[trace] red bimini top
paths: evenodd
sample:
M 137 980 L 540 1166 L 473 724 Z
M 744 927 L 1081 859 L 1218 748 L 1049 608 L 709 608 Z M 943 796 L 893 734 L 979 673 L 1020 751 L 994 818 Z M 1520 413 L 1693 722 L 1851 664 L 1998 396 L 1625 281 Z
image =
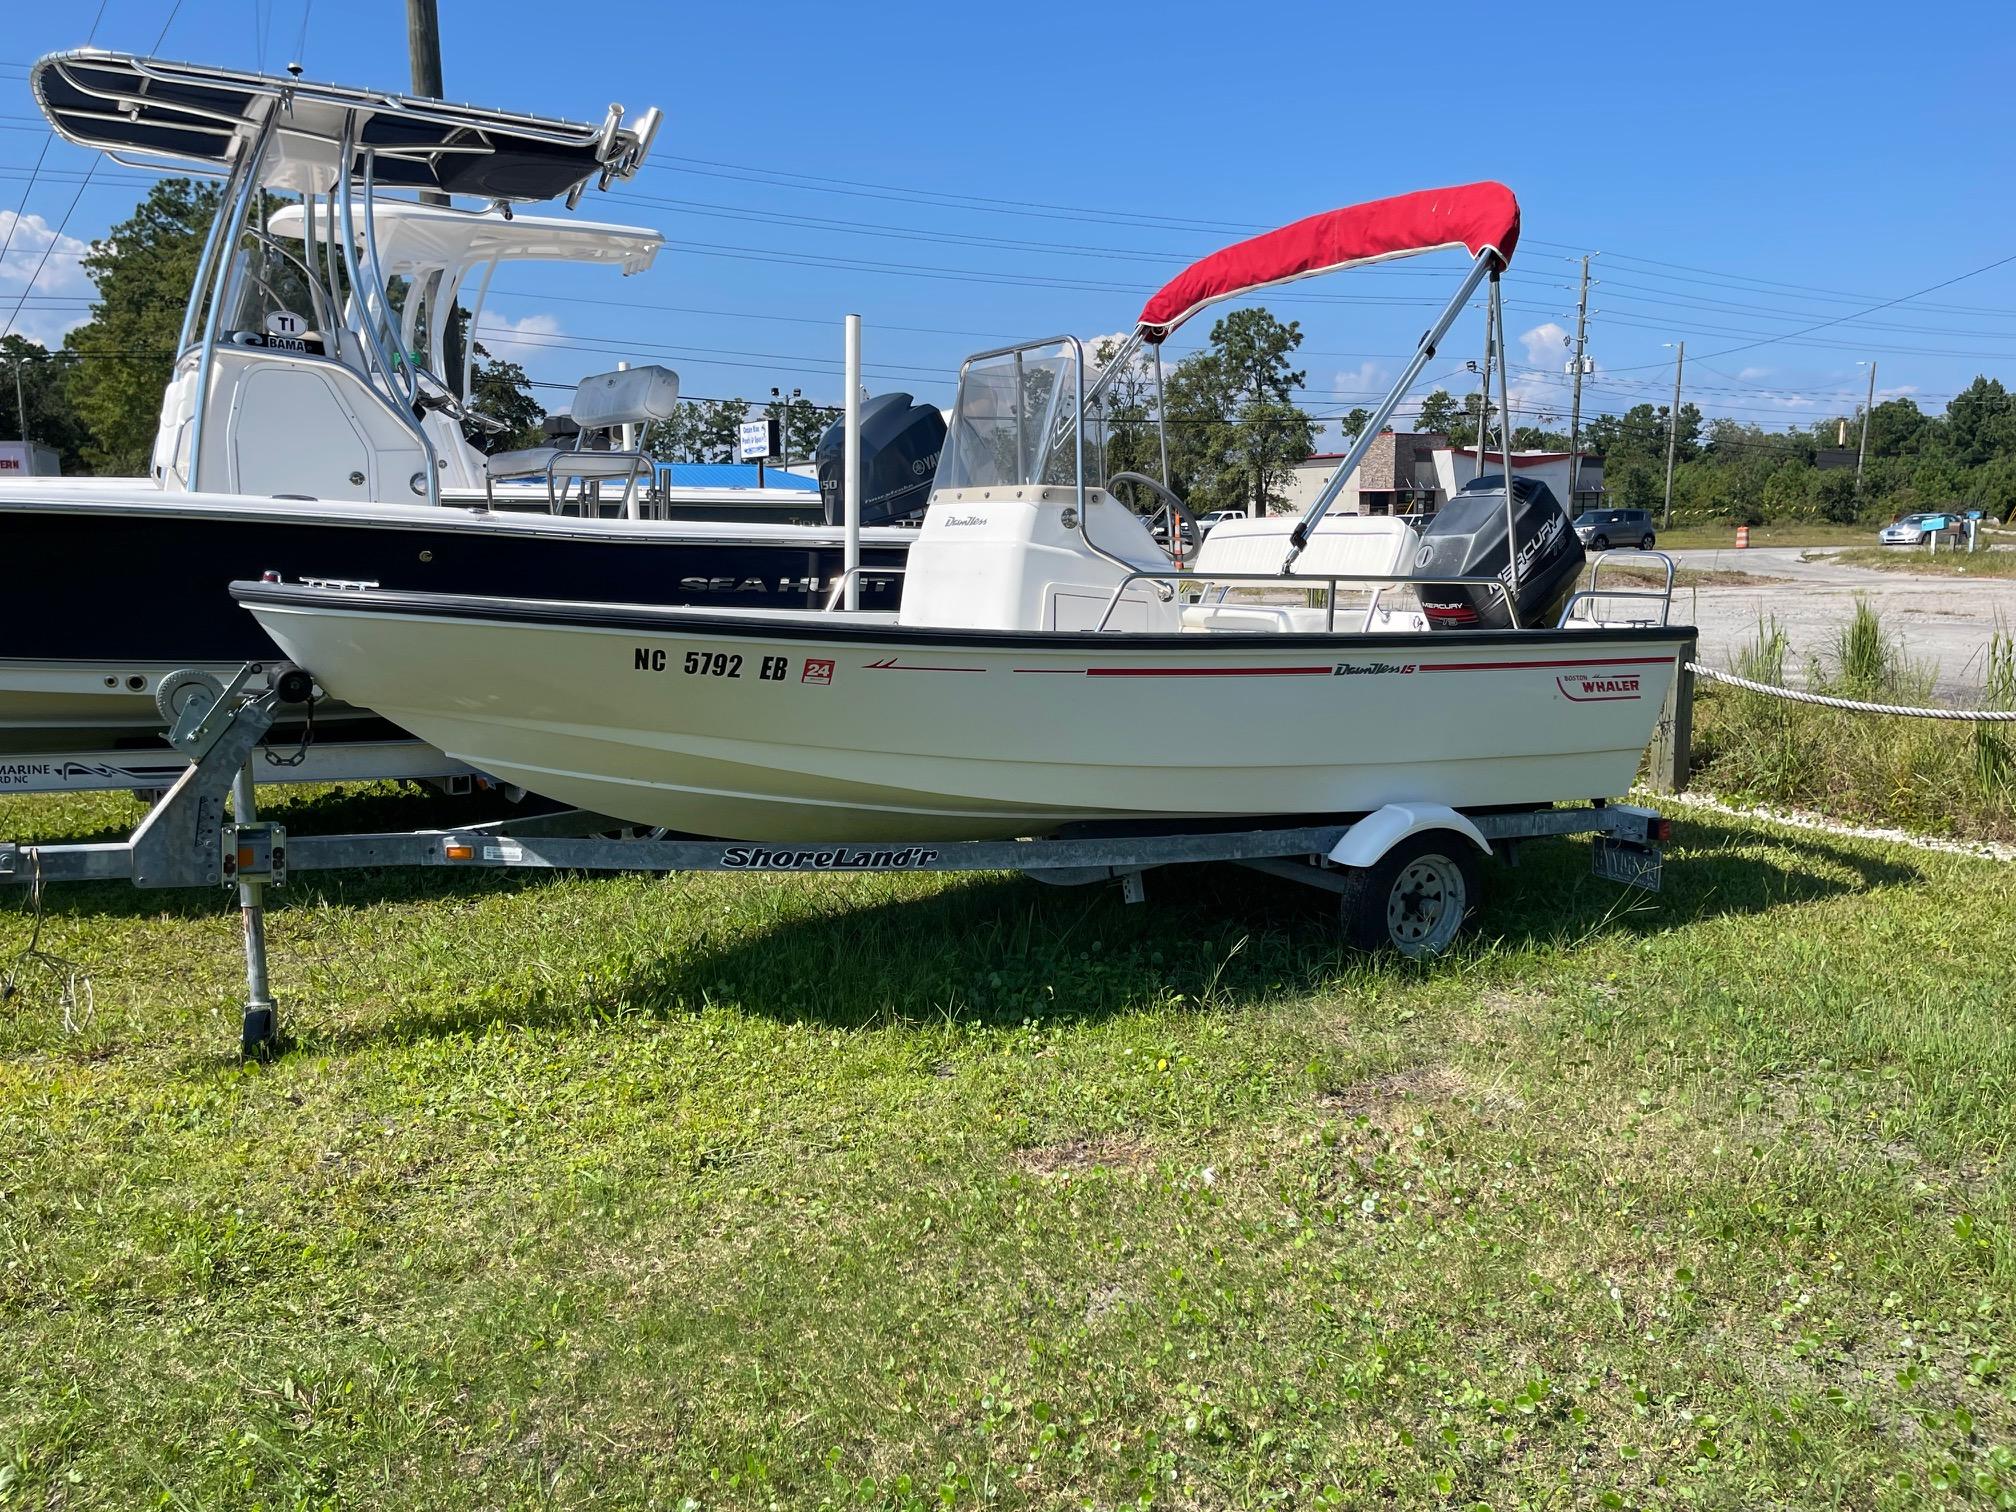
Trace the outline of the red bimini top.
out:
M 1326 212 L 1229 246 L 1195 263 L 1165 285 L 1145 304 L 1137 324 L 1142 339 L 1157 345 L 1202 308 L 1246 292 L 1359 265 L 1463 246 L 1475 256 L 1491 250 L 1501 268 L 1508 264 L 1519 236 L 1520 216 L 1516 198 L 1505 185 L 1488 181 L 1416 192 Z

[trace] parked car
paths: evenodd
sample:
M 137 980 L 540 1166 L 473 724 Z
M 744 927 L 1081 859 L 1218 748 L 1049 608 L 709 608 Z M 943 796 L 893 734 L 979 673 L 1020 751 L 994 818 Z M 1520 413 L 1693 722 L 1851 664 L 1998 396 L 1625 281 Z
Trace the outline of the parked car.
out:
M 1228 519 L 1243 518 L 1247 515 L 1244 510 L 1228 509 L 1207 513 L 1199 518 L 1199 528 L 1206 535 L 1219 523 Z
M 1635 509 L 1600 509 L 1586 511 L 1572 522 L 1576 532 L 1585 547 L 1597 550 L 1607 550 L 1613 546 L 1634 545 L 1640 549 L 1651 550 L 1657 542 L 1650 511 Z
M 1917 546 L 1927 544 L 1933 535 L 1939 535 L 1949 542 L 1964 540 L 1965 524 L 1961 515 L 1952 513 L 1921 512 L 1906 515 L 1879 530 L 1879 543 L 1884 546 Z

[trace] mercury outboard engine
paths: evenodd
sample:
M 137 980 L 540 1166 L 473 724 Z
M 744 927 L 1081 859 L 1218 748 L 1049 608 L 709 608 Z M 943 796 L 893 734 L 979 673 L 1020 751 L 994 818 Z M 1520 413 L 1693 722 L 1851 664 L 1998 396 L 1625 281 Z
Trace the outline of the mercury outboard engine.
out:
M 1519 550 L 1518 616 L 1521 626 L 1553 625 L 1586 560 L 1583 546 L 1552 491 L 1536 479 L 1516 476 L 1511 487 Z M 1485 475 L 1466 484 L 1425 526 L 1416 556 L 1415 573 L 1422 577 L 1495 577 L 1511 585 L 1506 544 L 1507 516 L 1503 475 Z M 1509 628 L 1503 597 L 1483 587 L 1421 584 L 1415 588 L 1426 618 L 1433 629 Z
M 861 524 L 884 526 L 922 517 L 948 430 L 938 408 L 918 402 L 908 393 L 896 392 L 867 399 L 861 406 Z M 844 524 L 844 423 L 836 423 L 825 432 L 815 451 L 817 470 L 826 523 Z

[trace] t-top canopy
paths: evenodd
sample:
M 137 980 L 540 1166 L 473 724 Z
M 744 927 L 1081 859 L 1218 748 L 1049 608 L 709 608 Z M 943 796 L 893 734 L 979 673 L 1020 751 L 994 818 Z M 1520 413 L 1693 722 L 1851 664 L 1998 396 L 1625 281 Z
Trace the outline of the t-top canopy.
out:
M 363 215 L 371 215 L 382 268 L 386 276 L 411 276 L 434 267 L 454 268 L 495 261 L 533 261 L 614 264 L 626 274 L 647 270 L 664 241 L 658 230 L 549 216 L 516 215 L 508 219 L 496 211 L 478 212 L 377 197 L 369 208 L 353 204 L 352 219 L 360 237 Z M 306 218 L 301 205 L 281 205 L 267 220 L 270 234 L 296 241 L 302 239 Z
M 1141 338 L 1159 344 L 1197 312 L 1211 304 L 1254 290 L 1359 265 L 1461 246 L 1476 256 L 1491 250 L 1501 267 L 1508 264 L 1519 235 L 1520 213 L 1513 193 L 1502 184 L 1486 181 L 1462 186 L 1421 191 L 1326 212 L 1227 247 L 1195 263 L 1165 285 L 1144 306 L 1137 325 Z
M 372 152 L 374 182 L 381 187 L 437 190 L 487 199 L 532 202 L 568 195 L 599 175 L 603 185 L 636 172 L 649 146 L 659 115 L 649 110 L 632 129 L 623 129 L 618 106 L 599 127 L 357 88 L 88 50 L 48 55 L 35 64 L 30 76 L 38 102 L 58 133 L 73 143 L 141 157 L 142 165 L 225 169 L 277 108 L 281 113 L 260 179 L 268 186 L 322 192 L 332 185 L 345 121 L 354 118 L 356 150 Z M 361 164 L 353 159 L 346 169 L 358 177 Z

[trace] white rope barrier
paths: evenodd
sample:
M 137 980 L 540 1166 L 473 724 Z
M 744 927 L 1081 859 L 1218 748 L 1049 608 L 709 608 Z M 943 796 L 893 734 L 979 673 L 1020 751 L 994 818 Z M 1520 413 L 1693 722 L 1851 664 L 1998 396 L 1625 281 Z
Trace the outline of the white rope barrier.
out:
M 2016 723 L 2016 710 L 1960 710 L 1944 708 L 1898 706 L 1849 699 L 1795 690 L 1751 680 L 1690 661 L 1686 667 L 1698 677 L 1781 699 L 1864 713 L 1937 719 L 1957 722 Z

